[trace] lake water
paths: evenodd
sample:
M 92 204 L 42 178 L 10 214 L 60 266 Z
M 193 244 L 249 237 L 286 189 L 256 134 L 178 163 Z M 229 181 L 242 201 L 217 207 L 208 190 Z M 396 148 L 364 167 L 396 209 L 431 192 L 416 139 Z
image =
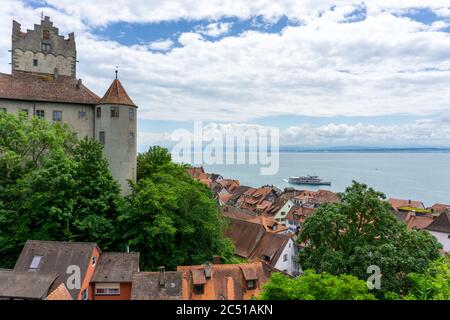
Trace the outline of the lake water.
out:
M 280 154 L 280 161 L 279 172 L 275 175 L 266 176 L 260 174 L 260 165 L 204 165 L 204 171 L 218 173 L 227 178 L 239 179 L 241 184 L 255 187 L 267 184 L 272 184 L 282 189 L 288 186 L 304 189 L 316 190 L 320 187 L 292 185 L 284 181 L 290 176 L 309 175 L 317 175 L 326 180 L 332 182 L 332 186 L 320 186 L 321 189 L 327 189 L 338 192 L 343 191 L 350 185 L 352 180 L 365 183 L 379 191 L 383 192 L 389 197 L 418 200 L 423 201 L 427 207 L 437 203 L 450 203 L 450 153 L 336 153 L 297 153 L 289 152 Z

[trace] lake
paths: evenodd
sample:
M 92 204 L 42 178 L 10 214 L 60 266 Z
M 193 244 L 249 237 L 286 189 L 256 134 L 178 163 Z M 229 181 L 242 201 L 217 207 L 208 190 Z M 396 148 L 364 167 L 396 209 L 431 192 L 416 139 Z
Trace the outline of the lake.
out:
M 261 186 L 267 184 L 274 185 L 282 189 L 287 186 L 296 187 L 283 180 L 290 176 L 309 175 L 317 175 L 326 180 L 332 182 L 332 186 L 296 186 L 297 189 L 304 189 L 315 190 L 319 188 L 337 192 L 344 191 L 346 187 L 350 185 L 352 180 L 365 183 L 379 191 L 383 192 L 389 197 L 393 197 L 423 201 L 427 207 L 437 203 L 450 203 L 450 153 L 364 153 L 322 152 L 318 153 L 308 152 L 303 153 L 285 152 L 280 154 L 280 164 L 278 173 L 274 175 L 260 175 L 260 167 L 256 165 L 204 165 L 204 171 L 218 173 L 227 178 L 239 179 L 242 185 L 255 186 Z

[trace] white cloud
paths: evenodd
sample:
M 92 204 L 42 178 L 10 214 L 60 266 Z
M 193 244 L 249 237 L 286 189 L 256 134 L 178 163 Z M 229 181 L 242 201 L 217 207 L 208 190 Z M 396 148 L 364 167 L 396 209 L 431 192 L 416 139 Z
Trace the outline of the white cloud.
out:
M 173 45 L 174 44 L 172 40 L 168 39 L 162 39 L 150 43 L 148 47 L 152 50 L 165 51 L 170 50 Z
M 216 23 L 211 23 L 206 26 L 198 26 L 195 30 L 196 32 L 213 37 L 217 37 L 221 35 L 227 34 L 230 30 L 233 24 L 234 23 L 228 22 L 219 23 L 221 22 L 214 22 Z

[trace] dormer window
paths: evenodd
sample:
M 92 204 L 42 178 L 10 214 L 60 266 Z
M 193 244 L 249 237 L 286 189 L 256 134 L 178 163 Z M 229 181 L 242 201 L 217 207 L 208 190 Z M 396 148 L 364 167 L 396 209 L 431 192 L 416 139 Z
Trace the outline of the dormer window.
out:
M 248 280 L 247 283 L 247 289 L 250 290 L 255 289 L 256 287 L 256 281 L 254 280 Z
M 266 255 L 263 255 L 263 259 L 266 261 L 270 261 L 270 257 Z
M 195 294 L 203 294 L 204 292 L 204 284 L 196 284 L 198 285 L 194 285 L 193 289 Z
M 97 261 L 97 257 L 93 256 L 95 257 L 92 257 L 92 266 L 95 267 Z
M 29 269 L 32 270 L 37 270 L 39 267 L 42 257 L 43 256 L 39 256 L 38 255 L 34 256 L 31 262 Z
M 44 43 L 44 41 L 41 45 L 42 51 L 46 52 L 50 52 L 51 50 L 51 44 L 47 43 Z

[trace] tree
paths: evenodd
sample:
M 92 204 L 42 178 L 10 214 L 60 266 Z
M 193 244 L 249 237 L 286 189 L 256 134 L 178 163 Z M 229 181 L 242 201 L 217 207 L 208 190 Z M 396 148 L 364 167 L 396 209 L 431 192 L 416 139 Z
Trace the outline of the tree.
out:
M 149 177 L 153 172 L 162 166 L 171 163 L 171 155 L 167 149 L 159 146 L 153 146 L 149 148 L 148 152 L 142 153 L 138 155 L 137 160 L 137 181 L 144 177 Z
M 118 184 L 114 181 L 109 171 L 107 163 L 102 154 L 102 147 L 99 143 L 89 139 L 78 141 L 68 127 L 57 123 L 49 123 L 42 119 L 34 117 L 29 121 L 23 116 L 16 117 L 10 114 L 0 115 L 0 132 L 7 132 L 7 136 L 0 139 L 0 165 L 6 171 L 0 177 L 0 264 L 4 267 L 11 267 L 16 260 L 24 243 L 30 239 L 68 241 L 96 241 L 104 248 L 112 248 L 115 244 L 115 225 L 117 216 L 123 202 Z
M 416 273 L 412 273 L 407 276 L 411 283 L 411 286 L 407 295 L 406 294 L 406 299 L 413 300 L 450 300 L 450 258 L 441 258 L 432 262 L 422 274 Z
M 366 283 L 354 276 L 344 274 L 335 276 L 325 273 L 316 273 L 312 270 L 306 270 L 304 274 L 296 278 L 291 278 L 280 273 L 274 273 L 269 280 L 263 287 L 260 298 L 264 300 L 375 300 L 375 296 L 369 293 Z
M 424 231 L 411 231 L 407 229 L 405 224 L 398 221 L 390 211 L 384 195 L 363 184 L 353 182 L 352 186 L 348 187 L 344 193 L 340 194 L 341 204 L 324 204 L 310 217 L 305 221 L 300 239 L 305 245 L 300 254 L 301 263 L 304 268 L 310 268 L 320 272 L 327 272 L 331 274 L 350 274 L 366 280 L 369 276 L 367 272 L 368 266 L 375 265 L 381 268 L 381 293 L 389 291 L 400 293 L 406 288 L 406 275 L 411 272 L 423 272 L 428 264 L 439 256 L 440 245 L 433 236 Z
M 163 264 L 169 269 L 175 269 L 177 265 L 200 264 L 211 260 L 213 255 L 220 255 L 226 259 L 233 257 L 234 249 L 232 243 L 222 235 L 226 226 L 219 212 L 218 207 L 212 196 L 211 191 L 205 186 L 191 178 L 185 171 L 185 167 L 168 161 L 167 152 L 158 147 L 153 147 L 146 153 L 141 155 L 138 165 L 142 166 L 140 179 L 133 187 L 133 193 L 128 199 L 128 203 L 119 220 L 124 239 L 133 251 L 139 251 L 141 255 L 141 261 L 144 269 L 152 270 Z M 160 161 L 160 154 L 164 160 Z

